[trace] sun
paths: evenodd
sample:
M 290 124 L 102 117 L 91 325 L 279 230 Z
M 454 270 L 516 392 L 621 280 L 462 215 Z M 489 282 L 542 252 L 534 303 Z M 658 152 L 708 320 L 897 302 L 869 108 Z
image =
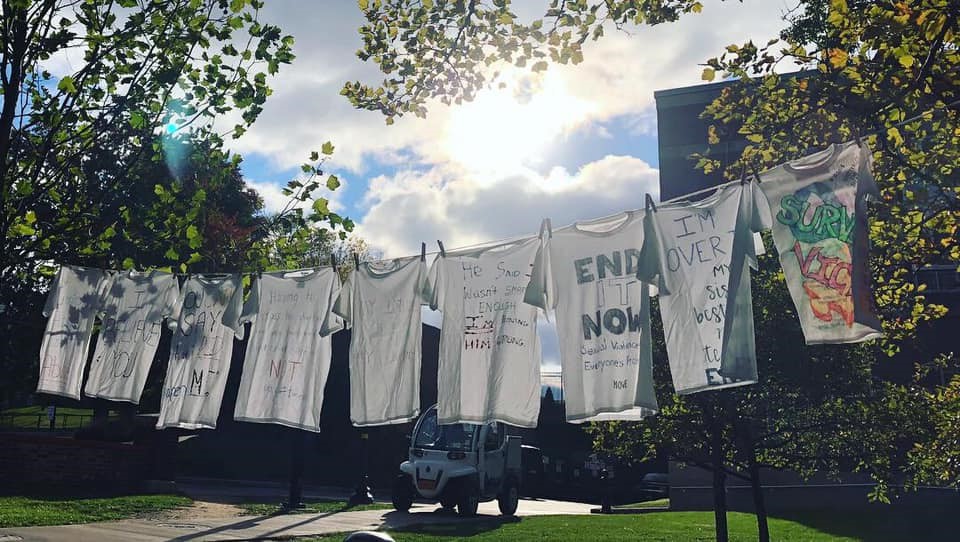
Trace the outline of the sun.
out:
M 444 148 L 449 158 L 470 172 L 485 174 L 506 174 L 542 162 L 552 145 L 583 122 L 590 112 L 589 104 L 571 94 L 560 77 L 549 74 L 545 74 L 536 78 L 517 78 L 506 84 L 504 88 L 490 89 L 480 92 L 475 100 L 452 109 L 445 131 Z

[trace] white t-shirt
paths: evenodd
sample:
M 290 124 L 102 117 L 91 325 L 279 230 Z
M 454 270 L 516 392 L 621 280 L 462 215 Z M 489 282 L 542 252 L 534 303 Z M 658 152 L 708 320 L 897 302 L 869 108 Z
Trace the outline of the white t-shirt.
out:
M 756 183 L 728 185 L 702 201 L 670 203 L 646 214 L 646 239 L 641 259 L 645 275 L 659 275 L 660 307 L 674 387 L 678 395 L 756 383 L 757 376 L 750 277 L 745 263 L 757 267 L 753 233 L 769 228 L 770 217 L 766 200 Z
M 352 326 L 349 361 L 350 383 L 350 415 L 354 426 L 369 426 L 408 422 L 417 417 L 420 410 L 421 324 L 421 308 L 427 271 L 425 262 L 419 256 L 380 262 L 364 262 L 349 276 L 332 310 Z
M 333 301 L 340 292 L 340 278 L 333 268 L 327 267 L 314 270 L 306 275 L 285 277 L 283 273 L 265 274 L 255 282 L 240 322 L 253 322 L 250 339 L 247 346 L 234 417 L 239 421 L 278 424 L 319 433 L 324 390 L 330 367 L 332 350 L 330 334 L 342 328 L 342 320 L 331 311 Z
M 525 299 L 527 303 L 546 309 L 555 309 L 560 343 L 563 385 L 567 421 L 576 423 L 607 420 L 639 420 L 658 411 L 652 376 L 652 346 L 650 333 L 649 288 L 644 277 L 638 277 L 644 230 L 641 212 L 627 212 L 595 221 L 578 223 L 555 231 L 538 253 Z
M 157 428 L 176 427 L 187 429 L 215 429 L 229 371 L 235 336 L 242 338 L 243 328 L 239 321 L 243 305 L 242 281 L 239 275 L 230 275 L 223 278 L 196 276 L 188 278 L 181 290 L 178 314 L 168 322 L 173 334 L 170 356 L 162 392 Z
M 118 274 L 113 282 L 103 307 L 102 326 L 84 390 L 85 396 L 138 404 L 159 343 L 164 319 L 176 315 L 178 310 L 179 287 L 176 277 L 171 274 L 157 271 L 145 272 L 126 271 Z
M 438 418 L 441 424 L 466 423 L 482 424 L 496 420 L 519 427 L 537 427 L 540 406 L 540 344 L 536 327 L 537 309 L 523 303 L 523 297 L 533 261 L 541 242 L 538 237 L 523 241 L 464 252 L 447 251 L 446 257 L 438 257 L 431 267 L 428 291 L 431 309 L 443 311 L 438 378 Z
M 772 232 L 791 296 L 797 309 L 807 344 L 860 342 L 882 336 L 880 320 L 874 312 L 868 265 L 869 245 L 866 201 L 869 196 L 880 196 L 871 172 L 872 153 L 865 143 L 862 148 L 854 141 L 841 145 L 835 144 L 821 151 L 761 173 L 761 188 L 767 197 L 773 217 Z
M 83 371 L 86 365 L 94 323 L 112 281 L 112 274 L 103 270 L 83 267 L 61 266 L 50 290 L 43 313 L 48 320 L 40 351 L 40 372 L 36 392 L 65 396 L 79 401 Z

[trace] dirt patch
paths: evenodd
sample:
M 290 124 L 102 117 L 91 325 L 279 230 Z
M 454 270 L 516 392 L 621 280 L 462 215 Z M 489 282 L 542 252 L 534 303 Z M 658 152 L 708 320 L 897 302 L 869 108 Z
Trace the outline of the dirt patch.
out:
M 194 501 L 190 506 L 182 508 L 167 510 L 151 515 L 149 519 L 165 520 L 190 521 L 204 519 L 217 519 L 237 517 L 243 514 L 243 509 L 230 504 L 212 502 Z

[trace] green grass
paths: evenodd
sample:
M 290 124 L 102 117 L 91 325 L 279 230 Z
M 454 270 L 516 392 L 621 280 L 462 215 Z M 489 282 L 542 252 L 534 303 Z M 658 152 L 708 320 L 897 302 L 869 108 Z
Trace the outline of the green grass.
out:
M 72 524 L 122 519 L 134 517 L 189 505 L 193 501 L 186 497 L 171 495 L 142 495 L 103 498 L 54 499 L 23 497 L 0 497 L 0 527 L 15 527 Z
M 428 542 L 467 539 L 473 542 L 522 540 L 577 541 L 711 541 L 715 539 L 713 512 L 656 512 L 637 515 L 546 516 L 502 519 L 494 518 L 475 521 L 425 526 L 389 532 L 399 542 Z M 955 540 L 960 521 L 944 509 L 936 510 L 877 508 L 867 511 L 810 511 L 787 518 L 769 518 L 771 540 L 810 541 L 859 541 L 876 542 L 946 540 Z M 728 517 L 730 541 L 752 541 L 758 539 L 755 516 L 748 513 L 730 512 Z M 342 534 L 309 539 L 324 542 L 344 539 Z
M 291 513 L 302 514 L 335 513 L 351 511 L 376 510 L 385 510 L 392 509 L 391 504 L 379 503 L 349 507 L 346 501 L 334 501 L 320 500 L 304 503 L 307 505 L 303 508 L 295 510 Z M 274 503 L 250 502 L 243 502 L 236 505 L 243 510 L 244 515 L 268 516 L 283 512 L 281 505 Z
M 7 427 L 30 428 L 36 428 L 39 416 L 41 430 L 50 427 L 45 406 L 28 406 L 8 409 L 0 411 L 0 424 Z M 92 422 L 93 410 L 89 409 L 57 407 L 56 412 L 56 427 L 63 429 L 79 429 L 82 415 L 83 425 L 88 425 Z M 114 416 L 115 412 L 111 411 L 109 415 Z

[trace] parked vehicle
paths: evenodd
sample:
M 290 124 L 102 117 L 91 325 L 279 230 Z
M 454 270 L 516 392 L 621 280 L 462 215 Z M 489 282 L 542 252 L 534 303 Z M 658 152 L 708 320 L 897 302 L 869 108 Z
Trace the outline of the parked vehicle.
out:
M 505 426 L 499 422 L 482 425 L 468 424 L 439 425 L 435 404 L 421 416 L 412 435 L 408 460 L 402 463 L 393 488 L 392 502 L 397 511 L 407 511 L 415 499 L 439 502 L 446 509 L 456 509 L 459 515 L 468 517 L 476 514 L 479 503 L 497 499 L 501 514 L 513 516 L 518 506 L 522 474 L 521 463 L 521 437 L 507 436 Z

